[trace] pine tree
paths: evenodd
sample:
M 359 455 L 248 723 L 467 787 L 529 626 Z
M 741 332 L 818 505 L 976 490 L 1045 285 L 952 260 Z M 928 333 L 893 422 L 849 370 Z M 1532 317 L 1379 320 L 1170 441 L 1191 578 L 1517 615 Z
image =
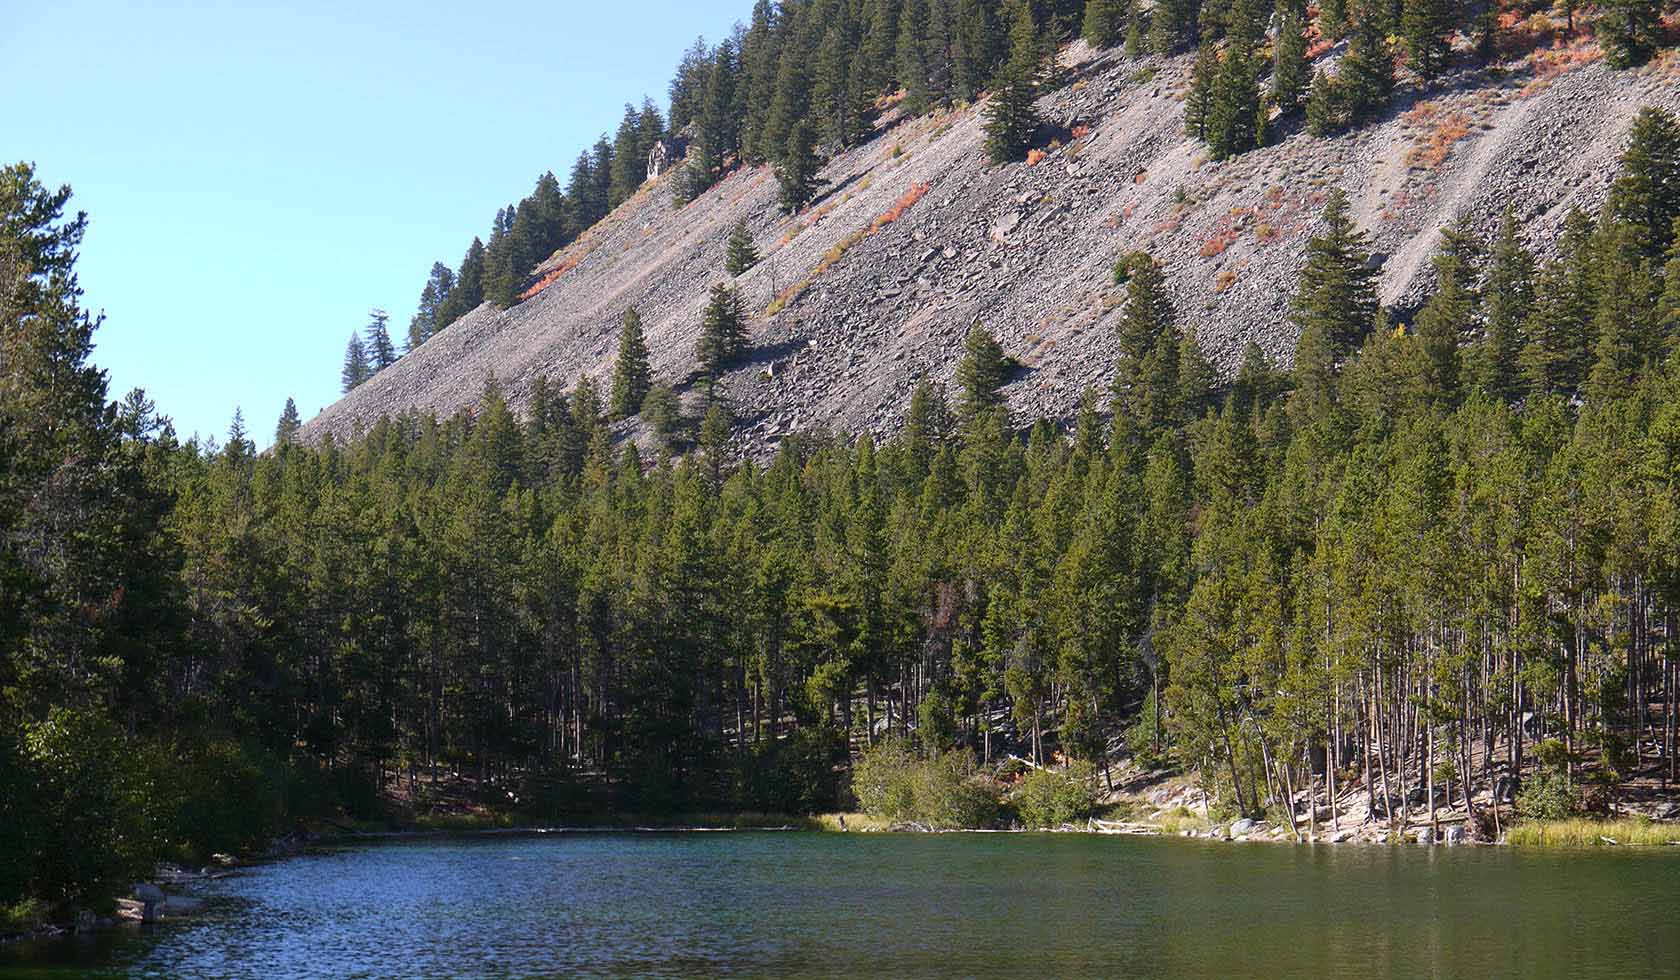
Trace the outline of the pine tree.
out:
M 999 23 L 989 0 L 957 0 L 953 42 L 953 93 L 958 100 L 972 102 L 991 80 L 1006 48 L 1002 38 Z
M 808 121 L 801 118 L 795 124 L 788 138 L 786 149 L 776 169 L 780 192 L 780 204 L 783 211 L 790 214 L 800 211 L 813 200 L 821 183 L 818 175 L 820 164 L 814 149 L 814 135 Z
M 1266 120 L 1265 110 L 1261 100 L 1257 65 L 1245 39 L 1234 37 L 1228 44 L 1214 82 L 1213 95 L 1208 111 L 1206 139 L 1212 159 L 1220 160 L 1243 153 L 1258 146 L 1262 142 Z
M 1355 348 L 1374 324 L 1378 308 L 1376 285 L 1377 270 L 1369 265 L 1368 236 L 1353 225 L 1346 195 L 1338 188 L 1330 192 L 1323 215 L 1327 230 L 1309 241 L 1306 261 L 1292 305 L 1291 318 L 1300 329 L 1304 344 L 1309 333 L 1321 335 L 1333 357 L 1338 357 Z
M 609 195 L 609 206 L 614 208 L 631 197 L 642 184 L 646 173 L 644 169 L 649 147 L 642 145 L 640 115 L 635 106 L 626 102 L 621 121 L 615 136 L 613 163 Z
M 394 364 L 398 358 L 388 332 L 388 315 L 385 311 L 375 308 L 370 313 L 370 322 L 365 329 L 367 353 L 370 373 L 377 373 Z
M 994 164 L 1024 160 L 1038 123 L 1033 101 L 1039 62 L 1037 31 L 1031 8 L 1024 0 L 1015 0 L 1013 26 L 1010 33 L 1010 56 L 994 84 L 986 109 L 985 126 L 987 155 Z
M 341 390 L 346 393 L 361 385 L 371 374 L 365 347 L 359 334 L 353 333 L 347 347 L 341 374 Z
M 1490 397 L 1507 403 L 1515 401 L 1523 392 L 1519 364 L 1523 330 L 1534 303 L 1534 260 L 1523 244 L 1514 210 L 1507 206 L 1493 250 L 1487 280 L 1483 290 L 1485 321 L 1483 338 L 1473 351 L 1471 370 L 1473 383 Z
M 1403 0 L 1402 28 L 1408 56 L 1408 65 L 1418 76 L 1426 81 L 1432 80 L 1440 75 L 1447 65 L 1451 54 L 1450 38 L 1454 28 L 1452 15 L 1446 0 Z
M 276 446 L 282 446 L 290 444 L 301 427 L 301 419 L 293 398 L 288 397 L 277 424 L 274 442 Z
M 1145 19 L 1140 4 L 1140 0 L 1127 0 L 1126 13 L 1126 23 L 1124 53 L 1129 58 L 1137 59 L 1146 52 L 1146 40 Z
M 622 318 L 620 338 L 610 398 L 611 411 L 615 418 L 625 418 L 640 412 L 651 383 L 649 356 L 641 319 L 637 310 L 633 307 L 626 310 Z
M 1451 408 L 1458 400 L 1462 370 L 1460 351 L 1461 336 L 1472 320 L 1473 295 L 1463 284 L 1466 269 L 1452 252 L 1443 252 L 1435 257 L 1437 288 L 1418 315 L 1415 324 L 1415 343 L 1411 345 L 1410 393 L 1416 404 L 1426 408 L 1431 405 Z
M 1606 0 L 1596 24 L 1598 38 L 1605 52 L 1607 62 L 1614 68 L 1627 68 L 1644 63 L 1661 43 L 1661 5 L 1655 0 Z
M 1586 394 L 1595 404 L 1609 401 L 1631 390 L 1647 365 L 1660 356 L 1660 286 L 1652 271 L 1650 260 L 1639 254 L 1636 242 L 1641 236 L 1640 231 L 1629 225 L 1614 225 L 1602 231 L 1594 270 L 1596 308 L 1593 324 L 1595 358 L 1587 379 Z
M 964 343 L 964 356 L 956 369 L 956 382 L 961 392 L 960 412 L 966 423 L 983 417 L 1005 403 L 1000 389 L 1007 383 L 1016 366 L 988 330 L 976 324 L 971 329 Z
M 756 264 L 759 258 L 746 218 L 742 218 L 733 228 L 726 246 L 726 270 L 733 278 L 742 275 Z
M 1083 37 L 1094 50 L 1112 47 L 1119 42 L 1121 36 L 1123 8 L 1119 0 L 1087 0 L 1081 32 Z
M 1274 49 L 1274 60 L 1271 93 L 1272 101 L 1285 116 L 1303 105 L 1311 78 L 1311 67 L 1306 57 L 1308 48 L 1303 19 L 1293 4 L 1284 4 L 1278 24 L 1278 34 Z
M 701 137 L 714 164 L 719 167 L 727 166 L 729 160 L 740 154 L 740 122 L 736 112 L 738 74 L 735 47 L 727 38 L 717 46 L 707 81 L 703 111 L 700 121 Z
M 1534 309 L 1526 328 L 1526 337 L 1521 360 L 1525 380 L 1529 389 L 1542 394 L 1566 394 L 1578 391 L 1592 363 L 1594 314 L 1596 307 L 1593 270 L 1594 261 L 1593 234 L 1590 219 L 1577 209 L 1566 218 L 1558 243 L 1558 257 L 1544 266 L 1537 280 Z
M 1619 170 L 1604 208 L 1602 223 L 1627 225 L 1631 237 L 1627 238 L 1636 255 L 1654 263 L 1662 261 L 1674 239 L 1674 223 L 1680 216 L 1680 123 L 1667 110 L 1648 106 L 1639 111 L 1631 128 L 1629 145 L 1620 158 Z
M 1189 89 L 1184 100 L 1185 134 L 1205 142 L 1208 138 L 1210 114 L 1213 104 L 1216 81 L 1220 74 L 1221 65 L 1216 45 L 1207 42 L 1199 47 L 1192 69 Z
M 741 52 L 742 87 L 745 91 L 745 108 L 742 124 L 743 161 L 752 166 L 760 165 L 774 155 L 774 149 L 763 142 L 763 132 L 771 109 L 777 65 L 776 35 L 782 22 L 778 5 L 769 0 L 755 0 L 750 26 L 743 41 Z
M 867 69 L 866 84 L 871 95 L 886 94 L 895 82 L 894 74 L 896 46 L 899 33 L 898 22 L 899 0 L 868 0 L 866 8 L 866 27 L 861 46 Z
M 439 308 L 436 331 L 442 330 L 467 313 L 477 308 L 483 301 L 483 281 L 485 265 L 485 249 L 479 238 L 475 237 L 468 249 L 454 278 L 453 284 Z
M 430 275 L 419 300 L 416 312 L 411 319 L 407 337 L 406 348 L 410 352 L 416 349 L 437 333 L 441 328 L 440 318 L 442 310 L 454 285 L 454 276 L 450 269 L 441 263 L 433 263 Z
M 898 31 L 895 49 L 896 55 L 897 75 L 906 93 L 902 102 L 903 112 L 908 116 L 920 115 L 930 109 L 929 72 L 928 59 L 925 47 L 928 24 L 927 0 L 903 0 L 898 20 Z
M 1306 123 L 1310 134 L 1320 137 L 1332 135 L 1345 127 L 1347 123 L 1338 84 L 1328 72 L 1318 70 L 1313 76 L 1306 102 Z
M 717 283 L 712 288 L 696 349 L 696 358 L 702 386 L 711 392 L 723 374 L 737 363 L 746 351 L 745 322 L 738 295 L 724 283 Z
M 830 25 L 819 48 L 812 98 L 817 134 L 820 139 L 843 146 L 850 145 L 857 136 L 860 128 L 858 105 L 852 94 L 851 72 L 855 57 L 855 52 L 840 24 Z
M 1151 24 L 1151 46 L 1155 53 L 1164 56 L 1177 53 L 1193 41 L 1197 25 L 1199 5 L 1193 0 L 1158 0 L 1153 9 Z
M 1356 125 L 1376 117 L 1385 109 L 1394 86 L 1394 72 L 1393 55 L 1378 17 L 1367 16 L 1368 10 L 1356 20 L 1347 53 L 1341 61 L 1336 79 L 1338 96 Z

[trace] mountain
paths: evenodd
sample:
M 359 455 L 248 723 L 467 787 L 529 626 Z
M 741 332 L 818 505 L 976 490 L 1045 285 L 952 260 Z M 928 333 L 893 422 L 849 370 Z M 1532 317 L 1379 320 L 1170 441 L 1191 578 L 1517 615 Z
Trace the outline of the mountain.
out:
M 735 281 L 751 319 L 751 354 L 723 383 L 744 440 L 761 452 L 792 431 L 820 424 L 847 431 L 895 429 L 917 378 L 950 379 L 970 324 L 984 323 L 1022 366 L 1005 393 L 1018 417 L 1071 418 L 1084 388 L 1109 382 L 1120 296 L 1111 272 L 1119 255 L 1145 249 L 1165 264 L 1174 305 L 1216 365 L 1229 373 L 1252 340 L 1277 364 L 1290 361 L 1297 332 L 1287 319 L 1288 299 L 1328 188 L 1344 189 L 1381 262 L 1381 296 L 1402 323 L 1434 282 L 1428 259 L 1444 227 L 1460 219 L 1490 238 L 1507 206 L 1515 209 L 1531 247 L 1544 257 L 1569 209 L 1595 210 L 1604 197 L 1634 114 L 1642 105 L 1680 106 L 1672 58 L 1624 72 L 1606 67 L 1594 46 L 1544 46 L 1422 85 L 1402 85 L 1379 120 L 1336 137 L 1313 137 L 1297 117 L 1273 120 L 1270 144 L 1217 163 L 1183 130 L 1193 56 L 1132 58 L 1079 41 L 1061 50 L 1059 79 L 1038 99 L 1041 150 L 1028 162 L 994 166 L 984 154 L 983 103 L 906 119 L 889 104 L 871 138 L 828 159 L 818 198 L 796 215 L 781 214 L 772 167 L 738 168 L 685 207 L 672 203 L 681 168 L 670 167 L 583 235 L 531 271 L 534 295 L 504 310 L 482 304 L 304 425 L 301 437 L 347 436 L 382 416 L 411 410 L 447 414 L 473 404 L 492 375 L 518 408 L 540 374 L 567 388 L 582 374 L 609 385 L 620 317 L 632 305 L 644 318 L 655 377 L 686 390 L 708 287 L 724 279 L 725 243 L 738 220 L 748 222 L 762 260 Z M 1344 42 L 1317 54 L 1317 68 L 1328 69 L 1346 52 Z

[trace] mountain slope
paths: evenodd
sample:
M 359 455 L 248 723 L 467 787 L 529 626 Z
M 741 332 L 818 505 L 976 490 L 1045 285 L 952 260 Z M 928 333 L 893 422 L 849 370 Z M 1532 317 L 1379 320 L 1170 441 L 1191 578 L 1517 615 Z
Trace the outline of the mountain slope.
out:
M 895 428 L 917 377 L 950 378 L 969 324 L 983 321 L 1025 368 L 1006 391 L 1018 415 L 1069 417 L 1084 387 L 1108 383 L 1119 295 L 1110 272 L 1118 254 L 1145 248 L 1165 263 L 1182 327 L 1194 330 L 1215 362 L 1230 369 L 1252 339 L 1275 361 L 1287 362 L 1295 340 L 1286 305 L 1327 188 L 1343 187 L 1383 263 L 1382 296 L 1403 315 L 1425 295 L 1439 230 L 1461 216 L 1490 237 L 1506 205 L 1514 206 L 1532 246 L 1544 256 L 1571 207 L 1594 208 L 1603 198 L 1634 114 L 1642 105 L 1680 106 L 1672 58 L 1633 72 L 1610 71 L 1583 49 L 1540 49 L 1511 64 L 1452 75 L 1425 90 L 1402 89 L 1384 121 L 1334 139 L 1315 139 L 1291 124 L 1273 145 L 1215 165 L 1182 130 L 1182 99 L 1191 59 L 1127 59 L 1117 50 L 1093 53 L 1080 42 L 1063 52 L 1067 81 L 1038 103 L 1062 141 L 1035 165 L 990 166 L 983 153 L 982 112 L 972 107 L 901 122 L 888 115 L 877 137 L 834 158 L 823 170 L 829 185 L 809 210 L 790 219 L 777 211 L 777 184 L 768 168 L 738 171 L 687 207 L 673 209 L 668 172 L 535 272 L 549 281 L 535 296 L 505 311 L 481 306 L 305 425 L 304 438 L 349 434 L 383 415 L 411 409 L 449 413 L 473 403 L 493 374 L 518 406 L 541 374 L 568 388 L 581 373 L 609 383 L 619 315 L 634 304 L 644 317 L 655 375 L 683 388 L 709 285 L 721 279 L 726 238 L 737 219 L 747 219 L 764 259 L 736 282 L 752 319 L 753 352 L 724 384 L 745 438 L 761 450 L 788 432 L 819 423 L 850 431 Z

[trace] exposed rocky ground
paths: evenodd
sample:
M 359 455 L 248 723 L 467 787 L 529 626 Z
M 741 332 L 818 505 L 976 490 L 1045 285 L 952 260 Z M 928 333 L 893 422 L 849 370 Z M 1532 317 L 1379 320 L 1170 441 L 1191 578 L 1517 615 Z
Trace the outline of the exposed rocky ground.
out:
M 1119 50 L 1092 53 L 1080 42 L 1064 52 L 1065 82 L 1039 101 L 1056 141 L 1036 165 L 989 166 L 983 154 L 982 113 L 973 107 L 901 122 L 889 111 L 876 138 L 835 157 L 825 169 L 826 191 L 805 213 L 788 218 L 777 210 L 777 184 L 768 168 L 738 171 L 686 208 L 673 208 L 669 171 L 536 272 L 554 281 L 531 299 L 503 312 L 482 306 L 308 422 L 303 436 L 346 435 L 384 415 L 412 408 L 448 413 L 473 403 L 493 374 L 518 406 L 541 374 L 567 388 L 585 372 L 609 385 L 620 314 L 634 304 L 644 317 L 655 375 L 684 387 L 708 289 L 723 273 L 724 245 L 734 222 L 746 217 L 764 259 L 737 281 L 752 321 L 753 352 L 725 384 L 745 442 L 762 453 L 787 433 L 821 423 L 846 431 L 894 429 L 917 377 L 950 378 L 969 324 L 983 321 L 1024 367 L 1006 392 L 1019 417 L 1070 417 L 1084 388 L 1108 383 L 1120 295 L 1110 273 L 1119 253 L 1145 248 L 1166 264 L 1180 316 L 1219 365 L 1231 369 L 1251 339 L 1279 364 L 1289 361 L 1296 335 L 1286 316 L 1288 296 L 1329 186 L 1345 189 L 1382 262 L 1382 295 L 1402 319 L 1425 295 L 1439 229 L 1463 215 L 1491 236 L 1506 205 L 1516 207 L 1531 243 L 1544 255 L 1570 207 L 1595 208 L 1604 196 L 1634 114 L 1642 105 L 1680 106 L 1676 61 L 1668 58 L 1635 72 L 1612 72 L 1587 49 L 1540 48 L 1496 68 L 1466 68 L 1421 91 L 1403 84 L 1383 122 L 1334 139 L 1315 139 L 1287 120 L 1274 144 L 1223 163 L 1207 162 L 1203 145 L 1182 135 L 1182 101 L 1191 59 L 1126 58 Z M 927 191 L 894 222 L 879 222 L 919 184 Z

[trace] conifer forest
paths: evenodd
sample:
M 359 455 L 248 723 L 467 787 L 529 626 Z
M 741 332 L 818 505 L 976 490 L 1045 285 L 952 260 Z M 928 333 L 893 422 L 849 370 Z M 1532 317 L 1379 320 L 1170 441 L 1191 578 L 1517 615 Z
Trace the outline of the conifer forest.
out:
M 300 820 L 378 820 L 454 792 L 530 823 L 615 811 L 818 813 L 857 808 L 856 762 L 898 752 L 979 772 L 1014 756 L 1030 767 L 1075 766 L 1101 794 L 1129 768 L 1179 772 L 1239 816 L 1358 785 L 1390 818 L 1510 782 L 1556 788 L 1562 811 L 1612 808 L 1626 783 L 1680 778 L 1680 121 L 1655 108 L 1641 112 L 1603 209 L 1572 215 L 1558 241 L 1532 241 L 1514 213 L 1486 240 L 1461 225 L 1441 236 L 1432 295 L 1415 311 L 1383 308 L 1366 233 L 1331 189 L 1290 302 L 1294 362 L 1274 364 L 1253 345 L 1237 367 L 1215 368 L 1168 294 L 1173 271 L 1143 251 L 1113 256 L 1123 302 L 1112 388 L 1089 391 L 1072 421 L 1014 415 L 1001 390 L 1019 368 L 980 321 L 952 381 L 924 380 L 892 435 L 807 429 L 762 452 L 732 441 L 730 404 L 710 383 L 752 343 L 738 299 L 719 284 L 695 328 L 695 397 L 685 402 L 649 373 L 640 317 L 626 309 L 613 384 L 552 377 L 518 413 L 492 381 L 468 412 L 388 416 L 352 440 L 303 440 L 292 403 L 270 439 L 236 416 L 224 440 L 183 439 L 141 389 L 116 397 L 90 356 L 100 318 L 83 306 L 75 265 L 86 222 L 57 176 L 20 163 L 0 171 L 0 905 L 82 903 L 125 886 L 164 856 L 257 848 Z M 549 173 L 452 267 L 436 263 L 403 339 L 411 349 L 481 303 L 517 304 L 533 268 L 637 190 L 653 146 L 684 134 L 683 194 L 702 194 L 728 167 L 773 167 L 789 212 L 810 202 L 823 151 L 861 138 L 878 98 L 901 91 L 909 112 L 986 98 L 987 152 L 999 166 L 1024 158 L 1058 46 L 1075 40 L 1198 57 L 1185 122 L 1215 160 L 1263 144 L 1271 112 L 1300 113 L 1320 139 L 1380 114 L 1397 83 L 1444 70 L 1455 34 L 1492 47 L 1500 6 L 1427 0 L 1158 0 L 758 0 L 744 27 L 683 53 L 664 106 L 627 104 L 616 134 L 581 153 L 565 187 Z M 1653 0 L 1606 0 L 1593 15 L 1608 58 L 1634 66 L 1669 42 Z M 402 356 L 380 311 L 347 347 L 341 380 L 348 391 Z M 1308 41 L 1349 40 L 1336 71 L 1309 71 Z M 614 422 L 637 415 L 649 424 L 653 445 L 615 438 Z M 744 227 L 726 257 L 732 273 L 759 261 Z

